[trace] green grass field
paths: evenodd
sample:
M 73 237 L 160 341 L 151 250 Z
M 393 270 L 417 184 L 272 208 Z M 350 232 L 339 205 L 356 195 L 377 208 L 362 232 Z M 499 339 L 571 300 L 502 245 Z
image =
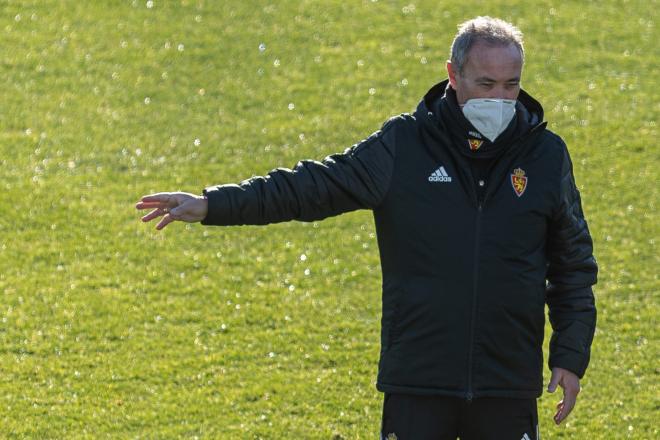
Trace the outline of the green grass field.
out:
M 207 185 L 230 182 L 342 150 L 376 130 L 389 116 L 412 110 L 429 87 L 445 77 L 445 61 L 457 23 L 477 15 L 495 15 L 515 22 L 526 35 L 527 61 L 522 85 L 544 104 L 550 127 L 568 142 L 601 270 L 595 292 L 600 313 L 591 362 L 577 406 L 566 424 L 556 428 L 551 419 L 559 394 L 542 396 L 539 408 L 543 439 L 658 439 L 660 408 L 658 330 L 658 162 L 659 61 L 656 0 L 602 1 L 474 1 L 462 2 L 371 0 L 264 1 L 258 0 L 104 1 L 0 0 L 2 99 L 0 105 L 0 438 L 102 438 L 375 439 L 379 428 L 382 396 L 375 390 L 380 326 L 380 269 L 371 213 L 362 211 L 319 222 L 221 228 L 176 224 L 159 233 L 132 208 L 141 194 L 169 190 L 199 192 Z

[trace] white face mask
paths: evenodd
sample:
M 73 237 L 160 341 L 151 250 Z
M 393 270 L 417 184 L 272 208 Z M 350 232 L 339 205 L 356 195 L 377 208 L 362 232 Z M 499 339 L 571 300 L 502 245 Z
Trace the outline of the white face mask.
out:
M 465 116 L 477 130 L 492 142 L 505 130 L 514 116 L 516 111 L 515 106 L 517 100 L 481 98 L 483 99 L 468 99 L 462 108 L 462 110 Z

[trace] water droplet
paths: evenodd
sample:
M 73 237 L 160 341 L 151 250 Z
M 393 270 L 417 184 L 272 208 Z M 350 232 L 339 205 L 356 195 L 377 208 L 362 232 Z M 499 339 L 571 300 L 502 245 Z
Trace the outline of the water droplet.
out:
M 154 4 L 155 3 L 151 0 L 150 0 L 146 2 L 146 7 L 149 9 L 153 8 Z
M 266 49 L 266 45 L 264 43 L 260 43 L 262 44 L 259 44 L 258 48 L 260 52 L 264 52 Z
M 280 65 L 280 61 L 279 59 L 275 59 L 274 64 L 273 62 L 274 67 L 279 67 Z
M 309 268 L 308 268 L 304 270 L 304 275 L 309 276 L 311 272 Z
M 295 108 L 295 104 L 293 103 L 289 103 L 288 106 L 288 110 L 294 110 Z
M 14 17 L 14 19 L 16 22 L 20 22 L 22 17 L 20 16 L 22 15 L 18 14 Z
M 273 358 L 277 355 L 273 352 L 270 352 L 268 355 L 268 357 Z M 265 416 L 262 416 L 262 418 L 265 418 Z
M 198 23 L 200 23 L 202 20 L 202 16 L 200 15 L 196 15 L 195 17 L 195 21 Z
M 375 95 L 376 91 L 376 89 L 374 88 L 370 88 L 369 91 L 369 95 Z
M 403 85 L 404 87 L 408 85 L 408 80 L 405 78 L 401 80 L 402 87 Z
M 361 59 L 357 61 L 357 66 L 360 67 L 364 66 L 364 64 L 365 64 L 363 60 L 361 60 Z
M 305 254 L 301 254 L 300 257 L 300 261 L 305 261 L 307 260 L 307 256 Z
M 179 52 L 183 52 L 185 48 L 184 44 L 180 43 L 179 45 L 178 43 L 177 49 Z
M 422 57 L 420 60 L 420 63 L 423 64 L 427 64 L 428 61 L 426 57 Z
M 32 134 L 32 130 L 29 128 L 28 127 L 25 131 L 25 134 L 28 136 Z
M 201 144 L 201 143 L 200 139 L 196 138 L 193 143 L 196 146 L 200 146 Z
M 295 291 L 295 287 L 294 285 L 290 285 L 288 288 L 289 291 L 291 292 Z
M 150 97 L 145 97 L 144 99 L 144 103 L 145 105 L 149 105 L 151 101 Z

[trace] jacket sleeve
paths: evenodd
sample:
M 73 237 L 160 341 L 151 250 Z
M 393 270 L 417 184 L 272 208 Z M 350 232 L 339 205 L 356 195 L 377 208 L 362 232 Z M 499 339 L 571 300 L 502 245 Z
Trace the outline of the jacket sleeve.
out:
M 308 160 L 301 161 L 292 169 L 278 168 L 263 176 L 254 177 L 237 184 L 228 184 L 205 188 L 204 193 L 208 200 L 208 214 L 201 224 L 210 225 L 259 225 L 293 220 L 314 221 L 359 209 L 371 209 L 377 206 L 385 196 L 391 179 L 394 157 L 394 127 L 397 120 L 393 118 L 371 136 L 341 153 L 328 156 L 320 162 Z
M 549 225 L 547 246 L 548 252 L 548 262 L 546 300 L 549 310 L 549 316 L 553 331 L 550 343 L 549 368 L 560 367 L 573 372 L 581 378 L 585 373 L 590 357 L 590 350 L 596 323 L 596 309 L 591 286 L 597 282 L 597 265 L 593 255 L 592 240 L 582 210 L 580 196 L 575 184 L 571 161 L 565 145 L 563 145 L 564 154 L 560 182 L 559 204 Z

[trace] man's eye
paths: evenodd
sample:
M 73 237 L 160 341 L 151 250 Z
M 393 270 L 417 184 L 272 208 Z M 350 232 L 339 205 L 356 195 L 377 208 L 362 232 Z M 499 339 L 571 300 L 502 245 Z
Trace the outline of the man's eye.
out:
M 492 88 L 493 84 L 491 83 L 480 83 L 480 86 L 484 88 Z

